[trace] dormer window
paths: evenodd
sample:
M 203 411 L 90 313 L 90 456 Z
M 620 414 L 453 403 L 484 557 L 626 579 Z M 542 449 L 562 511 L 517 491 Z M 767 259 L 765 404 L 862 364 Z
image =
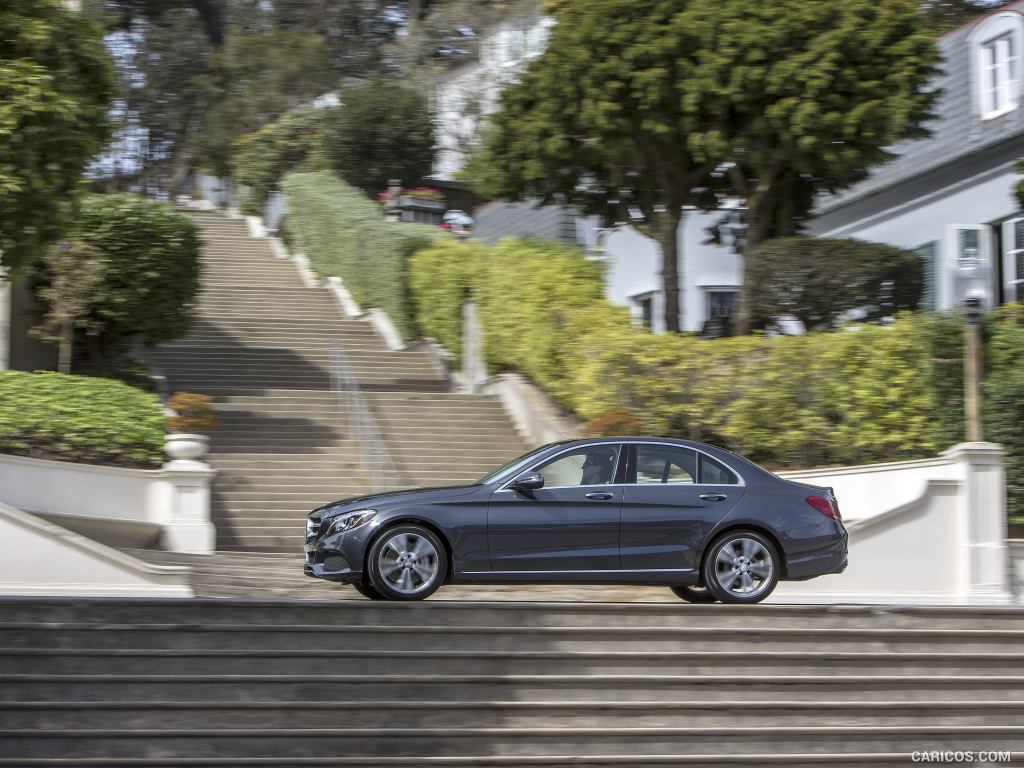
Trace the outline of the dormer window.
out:
M 1011 110 L 1016 106 L 1014 92 L 1016 51 L 1015 53 L 1013 35 L 1007 34 L 986 43 L 982 45 L 982 109 L 984 117 L 993 117 Z
M 970 38 L 975 50 L 976 93 L 979 113 L 982 120 L 989 120 L 1013 111 L 1018 107 L 1022 74 L 1022 52 L 1024 48 L 1024 22 L 1017 12 L 1006 12 L 987 18 Z

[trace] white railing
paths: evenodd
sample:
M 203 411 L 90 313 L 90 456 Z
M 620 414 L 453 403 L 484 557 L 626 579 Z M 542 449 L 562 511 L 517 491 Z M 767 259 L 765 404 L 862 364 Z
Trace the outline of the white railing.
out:
M 360 457 L 360 466 L 370 480 L 373 492 L 394 490 L 409 485 L 395 464 L 361 389 L 347 356 L 339 345 L 335 345 L 332 351 L 331 388 L 336 393 L 338 409 L 346 413 L 350 436 L 356 443 Z

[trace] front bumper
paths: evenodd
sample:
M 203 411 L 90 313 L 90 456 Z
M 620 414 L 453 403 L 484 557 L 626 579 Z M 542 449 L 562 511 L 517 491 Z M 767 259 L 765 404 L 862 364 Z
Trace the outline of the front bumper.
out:
M 365 561 L 365 553 L 375 527 L 371 522 L 357 528 L 340 533 L 319 537 L 318 526 L 313 527 L 312 534 L 308 525 L 304 548 L 304 572 L 307 576 L 341 582 L 358 582 L 363 580 L 363 565 Z

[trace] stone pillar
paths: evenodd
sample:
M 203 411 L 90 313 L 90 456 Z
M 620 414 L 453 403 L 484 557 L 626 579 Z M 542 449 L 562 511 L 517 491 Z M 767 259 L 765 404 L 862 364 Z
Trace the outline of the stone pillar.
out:
M 210 517 L 210 483 L 217 472 L 201 461 L 189 460 L 173 460 L 163 465 L 163 478 L 167 487 L 165 516 L 161 522 L 163 527 L 162 543 L 165 549 L 176 552 L 200 554 L 210 554 L 215 550 L 216 530 Z
M 983 604 L 1006 604 L 1011 598 L 1008 581 L 1007 542 L 1006 485 L 1003 463 L 1005 452 L 1000 445 L 984 442 L 968 442 L 953 446 L 942 454 L 953 462 L 954 474 L 960 482 L 961 491 L 960 516 L 960 583 L 959 590 L 961 602 Z
M 478 393 L 487 379 L 486 365 L 483 355 L 483 333 L 475 303 L 470 301 L 463 304 L 463 323 L 462 352 L 463 384 L 468 393 Z

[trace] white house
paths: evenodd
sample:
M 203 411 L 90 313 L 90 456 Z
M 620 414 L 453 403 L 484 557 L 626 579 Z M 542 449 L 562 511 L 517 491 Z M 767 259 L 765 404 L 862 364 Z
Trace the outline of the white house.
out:
M 929 138 L 892 147 L 897 158 L 876 170 L 868 180 L 840 194 L 819 201 L 807 234 L 879 241 L 917 250 L 926 262 L 926 307 L 943 310 L 959 304 L 968 292 L 978 293 L 989 307 L 1024 295 L 1024 220 L 1013 192 L 1020 177 L 1015 171 L 1015 161 L 1024 155 L 1024 110 L 1020 109 L 1024 72 L 1024 0 L 1020 0 L 948 33 L 938 41 L 945 61 L 935 84 L 942 91 Z M 664 295 L 660 283 L 660 246 L 626 224 L 593 238 L 593 225 L 574 221 L 575 212 L 500 202 L 489 204 L 476 212 L 476 233 L 487 240 L 512 235 L 548 236 L 573 241 L 601 253 L 608 262 L 607 294 L 610 300 L 628 306 L 655 331 L 663 330 Z M 742 257 L 728 244 L 709 244 L 709 230 L 720 223 L 723 214 L 687 210 L 679 230 L 682 329 L 697 332 L 709 318 L 732 312 L 742 281 Z M 476 73 L 493 84 L 483 116 L 497 107 L 497 94 L 508 79 L 487 79 L 483 56 L 480 64 L 463 65 L 461 77 L 469 79 Z M 458 169 L 458 156 L 448 152 L 437 170 L 450 175 Z M 443 133 L 452 120 L 448 112 L 438 114 Z M 522 59 L 506 71 L 514 75 L 522 68 Z

